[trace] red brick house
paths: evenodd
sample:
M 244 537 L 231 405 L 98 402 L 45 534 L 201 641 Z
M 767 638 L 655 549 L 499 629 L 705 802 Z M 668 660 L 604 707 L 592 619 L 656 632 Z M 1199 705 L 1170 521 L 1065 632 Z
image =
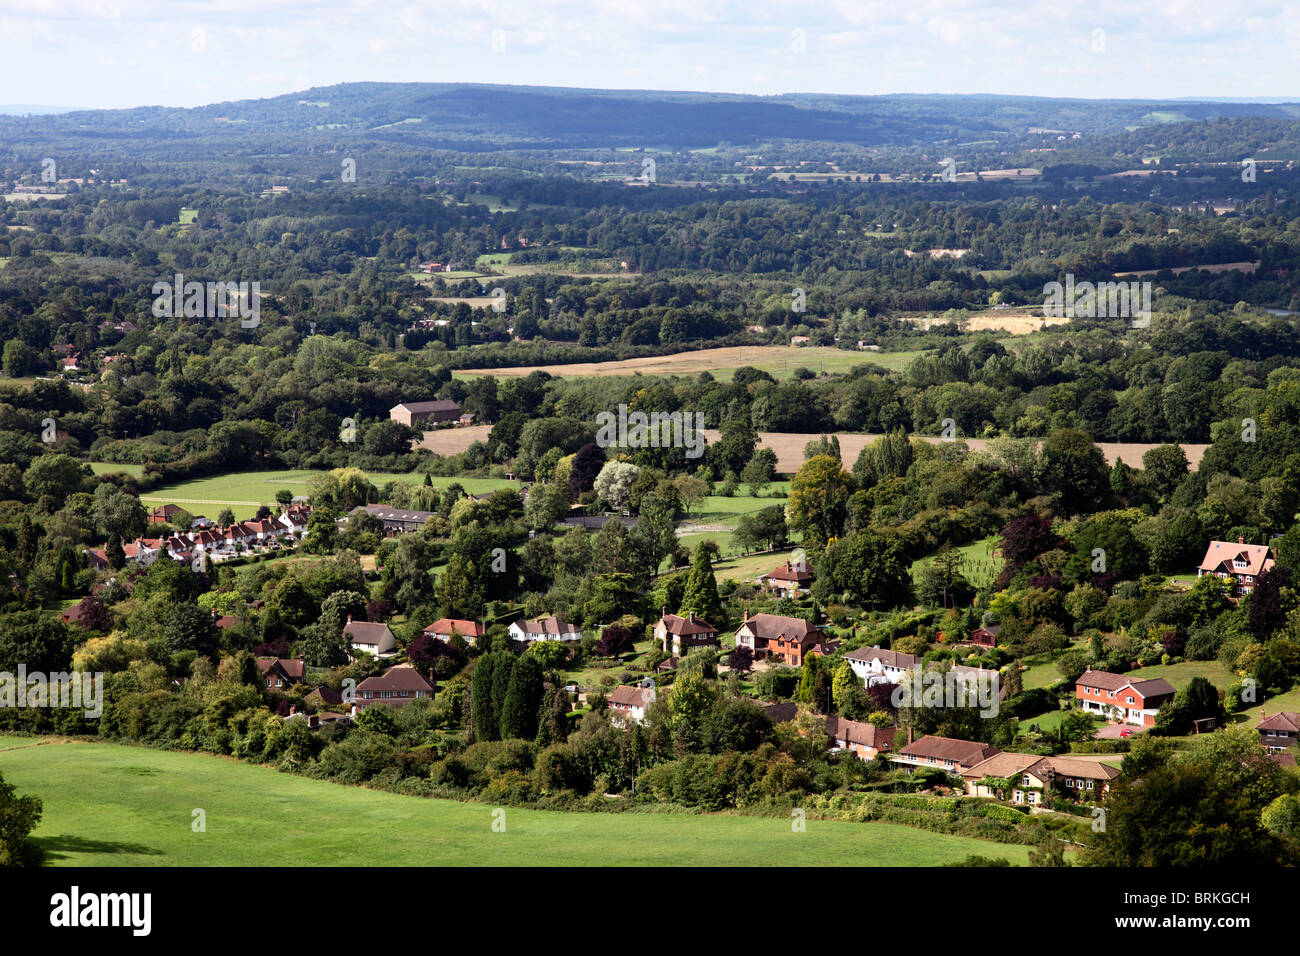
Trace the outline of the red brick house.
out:
M 1260 741 L 1265 750 L 1271 753 L 1281 753 L 1295 746 L 1300 737 L 1300 714 L 1289 712 L 1280 712 L 1270 716 L 1261 711 L 1261 719 L 1256 728 L 1260 735 Z
M 833 747 L 851 752 L 863 760 L 872 760 L 880 753 L 890 753 L 898 729 L 877 727 L 872 724 L 832 716 L 826 718 L 826 729 L 831 738 Z
M 718 646 L 718 630 L 702 618 L 696 618 L 693 611 L 686 617 L 664 612 L 654 627 L 653 634 L 663 651 L 677 657 L 683 656 L 693 648 L 708 646 Z
M 1107 719 L 1142 727 L 1153 727 L 1159 706 L 1174 699 L 1175 689 L 1165 679 L 1135 680 L 1123 675 L 1089 669 L 1076 680 L 1076 698 L 1080 701 L 1083 710 L 1100 715 Z
M 424 698 L 428 699 L 434 696 L 435 686 L 414 668 L 406 665 L 397 665 L 381 675 L 367 678 L 357 686 L 354 713 L 374 704 L 383 704 L 397 707 L 404 706 L 414 700 Z
M 819 652 L 818 648 L 824 648 L 823 636 L 819 628 L 803 619 L 767 614 L 758 614 L 751 616 L 746 611 L 746 617 L 735 633 L 737 646 L 748 646 L 752 652 L 755 660 L 770 658 L 796 666 L 801 666 L 805 654 Z
M 1275 562 L 1272 550 L 1266 545 L 1249 545 L 1244 543 L 1244 538 L 1239 536 L 1236 543 L 1212 541 L 1197 571 L 1198 578 L 1206 574 L 1213 574 L 1232 583 L 1234 589 L 1246 593 L 1251 592 L 1259 576 L 1273 567 Z

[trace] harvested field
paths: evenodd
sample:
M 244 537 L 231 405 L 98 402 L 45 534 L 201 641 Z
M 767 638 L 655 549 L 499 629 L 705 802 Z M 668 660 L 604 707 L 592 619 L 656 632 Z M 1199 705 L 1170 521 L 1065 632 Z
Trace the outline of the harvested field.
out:
M 1069 322 L 1069 317 L 1045 317 L 1041 306 L 991 310 L 971 315 L 958 324 L 964 332 L 1001 332 L 1018 336 L 1040 331 L 1051 326 L 1063 325 Z M 945 324 L 950 320 L 940 315 L 899 316 L 926 329 Z
M 815 371 L 842 372 L 861 364 L 875 364 L 897 371 L 923 352 L 871 352 L 821 347 L 751 346 L 733 346 L 606 362 L 459 370 L 457 376 L 490 375 L 496 377 L 521 377 L 539 369 L 556 376 L 662 375 L 693 375 L 707 370 L 723 381 L 738 367 L 753 366 L 779 377 L 801 367 Z
M 475 441 L 487 442 L 492 425 L 475 425 L 464 427 L 433 429 L 425 432 L 422 440 L 414 445 L 415 447 L 424 448 L 444 457 L 462 453 Z
M 821 436 L 815 433 L 783 433 L 759 432 L 760 447 L 771 447 L 777 454 L 777 471 L 789 474 L 798 470 L 804 461 L 803 450 L 805 444 Z M 1132 467 L 1141 468 L 1143 453 L 1159 445 L 1134 443 L 1097 443 L 1108 465 L 1113 465 L 1117 459 Z M 881 436 L 877 435 L 836 433 L 839 440 L 842 458 L 846 466 L 851 467 L 865 446 Z M 1204 444 L 1181 444 L 1193 470 L 1197 467 L 1208 445 Z M 984 451 L 988 443 L 983 439 L 965 439 L 965 443 L 973 450 Z M 720 431 L 706 428 L 703 433 L 710 444 L 720 439 Z M 937 445 L 943 440 L 936 436 L 913 436 Z

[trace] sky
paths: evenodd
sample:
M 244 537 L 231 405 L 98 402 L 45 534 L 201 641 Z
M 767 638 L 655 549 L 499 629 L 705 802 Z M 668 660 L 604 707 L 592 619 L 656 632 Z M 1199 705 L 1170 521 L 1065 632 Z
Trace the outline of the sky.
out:
M 458 82 L 748 93 L 985 93 L 1102 98 L 1219 98 L 1300 99 L 1300 2 L 1158 0 L 1022 2 L 995 0 L 432 0 L 0 0 L 0 28 L 6 69 L 0 104 L 103 108 L 151 105 L 186 106 L 278 95 L 345 81 Z

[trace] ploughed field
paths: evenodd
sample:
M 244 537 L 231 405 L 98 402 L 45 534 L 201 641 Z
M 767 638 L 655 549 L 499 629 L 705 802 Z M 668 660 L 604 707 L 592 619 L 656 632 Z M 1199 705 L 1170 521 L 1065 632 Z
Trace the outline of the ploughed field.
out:
M 552 812 L 527 810 L 398 795 L 293 776 L 226 758 L 104 743 L 0 736 L 0 774 L 21 793 L 34 793 L 44 801 L 44 816 L 34 835 L 54 866 L 357 865 L 856 865 L 937 866 L 975 854 L 1026 864 L 1028 849 L 890 824 L 807 821 L 805 833 L 792 832 L 791 820 L 721 814 Z M 206 832 L 194 832 L 195 810 L 203 810 Z

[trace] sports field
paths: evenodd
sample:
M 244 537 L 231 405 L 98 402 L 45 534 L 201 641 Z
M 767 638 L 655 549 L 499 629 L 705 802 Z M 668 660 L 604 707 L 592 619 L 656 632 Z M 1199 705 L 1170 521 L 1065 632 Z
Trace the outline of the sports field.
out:
M 219 757 L 92 742 L 48 742 L 0 737 L 0 774 L 21 793 L 33 793 L 44 801 L 44 816 L 35 834 L 54 865 L 91 866 L 243 865 L 320 866 L 437 865 L 717 865 L 916 866 L 941 865 L 975 854 L 1026 864 L 1028 849 L 890 824 L 806 821 L 806 832 L 794 832 L 789 818 L 760 818 L 727 814 L 567 813 L 525 810 L 396 795 L 297 777 Z M 195 810 L 202 810 L 205 832 L 194 831 Z

